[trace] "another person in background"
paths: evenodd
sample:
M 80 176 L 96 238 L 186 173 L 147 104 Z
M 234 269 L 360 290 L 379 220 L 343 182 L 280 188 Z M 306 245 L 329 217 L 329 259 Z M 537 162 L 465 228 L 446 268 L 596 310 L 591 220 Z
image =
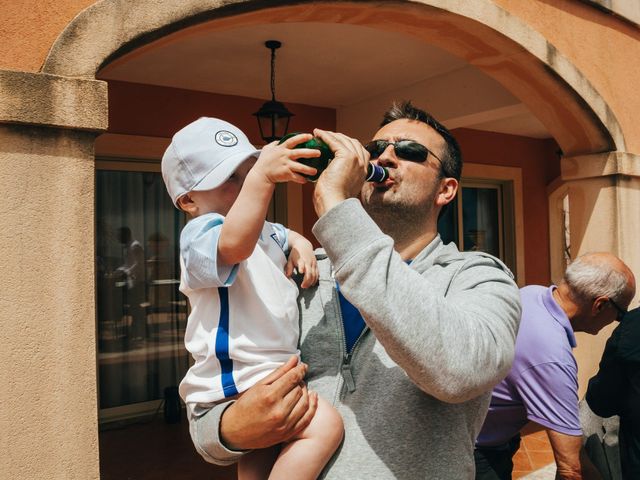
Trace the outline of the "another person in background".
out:
M 613 332 L 606 345 L 600 364 L 598 373 L 590 380 L 585 399 L 590 409 L 597 415 L 604 418 L 616 415 L 620 417 L 619 443 L 622 478 L 630 480 L 640 479 L 640 311 L 639 307 L 627 313 L 625 304 L 612 303 L 617 310 L 620 323 Z
M 125 303 L 128 303 L 129 314 L 132 318 L 132 322 L 129 335 L 129 340 L 137 344 L 143 341 L 146 337 L 146 310 L 143 304 L 146 302 L 145 259 L 144 249 L 139 241 L 133 238 L 130 227 L 124 226 L 118 229 L 118 239 L 123 247 L 123 264 L 115 271 L 123 273 L 126 284 L 126 290 Z
M 557 287 L 528 286 L 521 289 L 523 313 L 517 338 L 514 363 L 507 377 L 494 388 L 488 414 L 475 446 L 476 479 L 487 480 L 510 479 L 513 467 L 512 458 L 520 445 L 520 430 L 530 421 L 541 425 L 547 432 L 557 465 L 557 477 L 563 479 L 580 479 L 585 472 L 597 474 L 590 462 L 581 454 L 582 441 L 578 405 L 577 364 L 572 351 L 576 346 L 574 332 L 582 331 L 594 335 L 619 317 L 619 309 L 626 308 L 635 294 L 635 280 L 631 271 L 619 258 L 607 253 L 592 253 L 581 256 L 568 266 L 564 278 Z

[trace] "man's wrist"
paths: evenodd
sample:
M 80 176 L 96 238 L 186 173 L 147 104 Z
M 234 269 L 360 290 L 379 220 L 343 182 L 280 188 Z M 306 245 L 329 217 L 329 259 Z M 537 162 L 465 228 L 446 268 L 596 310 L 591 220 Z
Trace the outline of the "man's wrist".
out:
M 190 432 L 197 451 L 208 462 L 220 465 L 231 465 L 237 462 L 247 451 L 235 451 L 225 445 L 220 437 L 220 427 L 222 415 L 231 402 L 227 401 L 214 405 L 209 411 L 201 412 L 199 416 L 191 416 L 190 420 Z
M 348 198 L 346 195 L 340 193 L 332 192 L 314 196 L 314 206 L 318 217 L 322 217 L 326 213 L 336 206 L 344 201 Z
M 233 443 L 233 438 L 229 439 L 228 437 L 229 431 L 228 425 L 231 423 L 229 418 L 229 414 L 233 415 L 233 406 L 236 401 L 232 401 L 224 410 L 221 415 L 219 425 L 218 435 L 221 445 L 227 449 L 227 450 L 240 452 L 244 450 L 236 446 L 234 442 Z M 227 420 L 225 423 L 225 416 Z

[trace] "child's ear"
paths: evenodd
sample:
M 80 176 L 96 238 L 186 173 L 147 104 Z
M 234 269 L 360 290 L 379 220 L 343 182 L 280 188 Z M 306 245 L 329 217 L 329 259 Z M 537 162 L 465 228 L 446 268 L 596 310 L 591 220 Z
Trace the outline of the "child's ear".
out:
M 197 206 L 191 197 L 189 193 L 187 193 L 178 198 L 176 203 L 179 208 L 188 214 L 193 217 L 197 214 Z

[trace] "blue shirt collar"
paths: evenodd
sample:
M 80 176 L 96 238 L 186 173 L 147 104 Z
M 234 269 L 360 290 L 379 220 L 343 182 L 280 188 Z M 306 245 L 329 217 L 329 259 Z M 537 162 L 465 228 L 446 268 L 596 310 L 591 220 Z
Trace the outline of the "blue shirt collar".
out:
M 553 296 L 553 291 L 557 289 L 556 285 L 551 285 L 542 295 L 542 300 L 543 304 L 551 316 L 562 326 L 566 333 L 569 343 L 573 349 L 577 346 L 576 338 L 569 319 L 564 311 L 556 301 Z

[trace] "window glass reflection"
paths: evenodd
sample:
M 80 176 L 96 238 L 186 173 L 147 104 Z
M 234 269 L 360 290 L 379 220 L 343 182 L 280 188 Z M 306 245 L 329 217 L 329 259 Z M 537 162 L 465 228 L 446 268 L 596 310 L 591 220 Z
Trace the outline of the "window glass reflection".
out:
M 490 188 L 466 187 L 462 189 L 463 231 L 463 250 L 468 251 L 480 251 L 489 253 L 499 258 L 501 257 L 500 244 L 500 224 L 499 219 L 498 188 Z
M 161 399 L 165 389 L 177 385 L 188 368 L 188 357 L 182 343 L 187 315 L 186 299 L 178 292 L 179 280 L 179 264 L 178 257 L 179 233 L 185 221 L 184 215 L 177 211 L 167 196 L 160 173 L 98 170 L 96 174 L 96 238 L 97 324 L 100 408 L 105 409 Z

